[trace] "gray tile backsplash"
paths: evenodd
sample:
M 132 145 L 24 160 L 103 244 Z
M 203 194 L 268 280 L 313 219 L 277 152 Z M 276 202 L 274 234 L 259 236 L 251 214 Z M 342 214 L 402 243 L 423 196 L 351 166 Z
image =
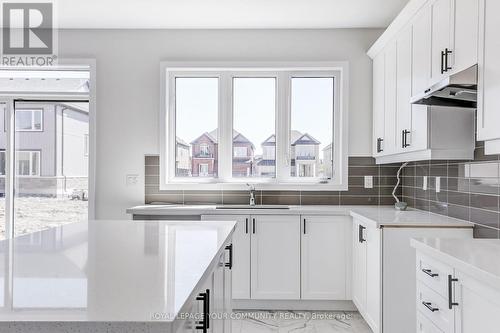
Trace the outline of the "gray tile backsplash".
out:
M 394 199 L 391 195 L 393 188 L 397 181 L 395 175 L 399 165 L 378 166 L 372 157 L 350 157 L 349 162 L 349 190 L 344 192 L 332 191 L 257 191 L 256 204 L 316 205 L 390 205 L 394 203 Z M 247 191 L 159 191 L 159 156 L 145 156 L 145 204 L 159 202 L 181 204 L 247 204 L 249 199 Z M 364 175 L 373 175 L 374 188 L 370 189 L 364 189 Z M 397 193 L 400 198 L 402 193 L 400 188 Z
M 500 155 L 488 156 L 484 155 L 484 145 L 478 142 L 473 161 L 432 161 L 412 162 L 402 171 L 402 183 L 397 192 L 398 197 L 403 198 L 411 207 L 443 215 L 470 221 L 476 224 L 474 233 L 477 238 L 500 238 Z M 397 181 L 396 174 L 399 164 L 377 165 L 372 157 L 349 157 L 349 190 L 340 192 L 336 191 L 257 191 L 256 204 L 321 205 L 394 205 L 394 199 L 391 195 L 392 190 Z M 159 156 L 145 156 L 145 203 L 204 204 L 248 204 L 248 192 L 242 191 L 159 191 Z M 364 175 L 373 175 L 374 189 L 364 189 Z M 423 189 L 424 175 L 428 180 L 428 190 Z M 436 191 L 437 176 L 440 180 L 440 192 Z
M 403 200 L 407 201 L 409 206 L 439 214 L 470 221 L 476 224 L 475 236 L 482 238 L 500 238 L 500 155 L 494 155 L 488 156 L 484 155 L 484 144 L 478 141 L 474 161 L 426 161 L 410 163 L 402 172 Z M 423 190 L 423 182 L 424 176 L 428 176 L 428 190 Z M 436 192 L 436 185 L 438 176 L 440 180 L 440 191 Z

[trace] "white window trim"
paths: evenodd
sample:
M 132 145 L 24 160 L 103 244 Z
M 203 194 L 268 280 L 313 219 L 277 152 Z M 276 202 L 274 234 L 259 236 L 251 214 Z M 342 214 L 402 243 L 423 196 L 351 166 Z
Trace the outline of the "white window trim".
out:
M 15 177 L 24 178 L 36 177 L 40 177 L 41 171 L 41 152 L 38 150 L 17 150 L 16 152 L 15 163 L 16 161 L 15 168 Z M 18 167 L 17 162 L 19 161 L 18 154 L 21 153 L 29 153 L 29 175 L 22 175 L 18 174 Z M 32 174 L 33 170 L 33 154 L 38 155 L 37 158 L 37 173 L 34 175 Z
M 44 124 L 44 110 L 40 108 L 41 109 L 16 109 L 15 111 L 16 115 L 17 113 L 26 112 L 30 112 L 31 114 L 31 129 L 17 129 L 17 123 L 16 126 L 16 132 L 43 132 Z M 41 120 L 40 123 L 40 129 L 35 129 L 35 118 L 34 114 L 39 111 Z
M 162 62 L 160 66 L 161 75 L 160 128 L 160 190 L 240 190 L 247 189 L 247 183 L 256 184 L 259 189 L 273 190 L 343 191 L 348 189 L 348 133 L 349 67 L 347 62 L 197 62 Z M 232 149 L 232 128 L 224 128 L 222 124 L 233 123 L 232 114 L 232 103 L 229 92 L 231 88 L 231 80 L 233 76 L 241 77 L 240 73 L 255 74 L 264 78 L 268 72 L 278 76 L 276 96 L 276 136 L 279 140 L 276 144 L 276 178 L 232 178 L 231 171 L 233 154 Z M 334 146 L 333 157 L 335 174 L 332 180 L 327 183 L 313 182 L 311 178 L 290 177 L 289 153 L 290 105 L 290 76 L 297 77 L 303 76 L 321 77 L 320 71 L 324 72 L 324 76 L 335 76 L 335 98 L 333 142 L 338 143 Z M 218 121 L 219 163 L 218 178 L 175 178 L 175 102 L 173 98 L 174 88 L 169 83 L 172 76 L 193 77 L 219 77 L 219 106 Z M 288 85 L 280 84 L 287 81 Z M 233 72 L 239 72 L 235 76 Z

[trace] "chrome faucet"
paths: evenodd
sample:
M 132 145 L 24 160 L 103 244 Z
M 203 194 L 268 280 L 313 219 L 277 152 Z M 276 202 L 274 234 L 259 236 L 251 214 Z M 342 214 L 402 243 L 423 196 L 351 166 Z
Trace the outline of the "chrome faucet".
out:
M 249 187 L 250 197 L 250 206 L 255 206 L 255 186 L 247 183 L 246 185 Z

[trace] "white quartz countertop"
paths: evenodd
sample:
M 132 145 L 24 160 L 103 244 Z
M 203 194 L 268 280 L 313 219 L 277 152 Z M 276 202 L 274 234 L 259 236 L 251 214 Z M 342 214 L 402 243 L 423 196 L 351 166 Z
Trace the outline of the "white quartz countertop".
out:
M 466 227 L 473 228 L 473 224 L 466 221 L 418 210 L 396 211 L 393 206 L 331 206 L 325 205 L 291 206 L 287 209 L 219 209 L 214 205 L 145 205 L 143 206 L 138 206 L 127 209 L 127 213 L 138 216 L 195 215 L 213 214 L 220 215 L 257 215 L 261 214 L 284 215 L 337 215 L 352 216 L 362 220 L 366 223 L 374 226 L 378 228 L 383 227 Z
M 432 213 L 418 210 L 397 211 L 392 206 L 388 207 L 384 206 L 380 207 L 366 207 L 352 208 L 351 207 L 350 214 L 353 217 L 361 220 L 376 227 L 460 227 L 472 228 L 473 224 L 469 222 Z
M 0 242 L 0 322 L 156 322 L 172 323 L 175 318 L 195 296 L 196 292 L 205 278 L 218 264 L 217 259 L 234 230 L 236 222 L 114 221 L 99 221 L 70 224 Z
M 411 240 L 411 245 L 419 251 L 435 258 L 460 271 L 469 275 L 474 278 L 495 288 L 500 290 L 500 240 L 492 239 L 456 239 L 434 238 L 419 238 Z

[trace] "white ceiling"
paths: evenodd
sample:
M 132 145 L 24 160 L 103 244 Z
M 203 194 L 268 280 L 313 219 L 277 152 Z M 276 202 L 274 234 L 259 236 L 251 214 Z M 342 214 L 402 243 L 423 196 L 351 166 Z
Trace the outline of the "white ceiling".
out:
M 386 28 L 409 0 L 84 0 L 58 0 L 59 28 L 215 28 L 382 28 Z

